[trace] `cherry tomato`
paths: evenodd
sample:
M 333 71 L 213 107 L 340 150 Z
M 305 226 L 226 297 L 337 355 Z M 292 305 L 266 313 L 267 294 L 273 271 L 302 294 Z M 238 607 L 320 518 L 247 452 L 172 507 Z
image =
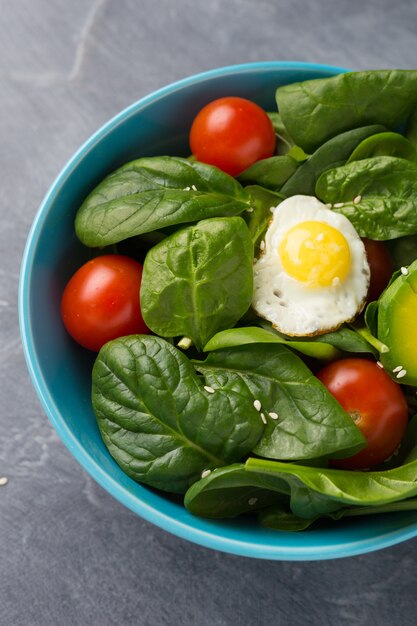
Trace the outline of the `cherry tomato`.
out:
M 371 272 L 370 283 L 367 300 L 370 301 L 377 300 L 391 278 L 392 274 L 394 270 L 392 260 L 389 251 L 383 242 L 362 238 Z
M 112 339 L 125 335 L 149 332 L 142 318 L 140 309 L 139 294 L 142 272 L 142 266 L 136 261 L 128 257 L 120 255 L 103 255 L 85 263 L 82 267 L 78 269 L 69 281 L 64 290 L 61 303 L 61 312 L 64 325 L 71 336 L 85 348 L 98 352 L 104 343 Z
M 211 102 L 199 112 L 193 122 L 190 133 L 190 143 L 191 149 L 197 160 L 216 166 L 232 176 L 236 176 L 255 162 L 273 155 L 275 148 L 275 134 L 271 121 L 265 112 L 256 104 L 246 99 L 238 97 L 224 97 Z
M 391 379 L 388 374 L 373 361 L 355 358 L 349 358 L 334 362 L 325 367 L 316 375 L 352 418 L 367 440 L 366 447 L 353 456 L 345 459 L 331 460 L 332 467 L 344 469 L 366 469 L 379 464 L 392 455 L 401 441 L 407 425 L 408 409 L 406 400 L 400 386 Z

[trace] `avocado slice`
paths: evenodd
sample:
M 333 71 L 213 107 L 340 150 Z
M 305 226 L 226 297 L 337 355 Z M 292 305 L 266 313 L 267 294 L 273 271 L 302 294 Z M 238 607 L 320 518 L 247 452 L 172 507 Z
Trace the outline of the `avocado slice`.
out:
M 381 354 L 380 360 L 387 372 L 398 383 L 417 386 L 417 259 L 407 268 L 403 268 L 393 280 L 380 297 L 378 305 L 377 335 L 379 340 L 387 346 L 388 351 Z

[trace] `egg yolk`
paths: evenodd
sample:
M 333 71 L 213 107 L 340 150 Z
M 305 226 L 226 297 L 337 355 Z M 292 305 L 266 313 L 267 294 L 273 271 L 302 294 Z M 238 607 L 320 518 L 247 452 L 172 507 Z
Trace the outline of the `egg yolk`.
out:
M 297 280 L 305 283 L 311 288 L 334 286 L 344 279 L 350 270 L 351 258 L 349 244 L 343 235 L 336 229 L 324 222 L 306 221 L 296 225 L 286 232 L 279 246 L 279 254 L 283 268 L 288 275 Z

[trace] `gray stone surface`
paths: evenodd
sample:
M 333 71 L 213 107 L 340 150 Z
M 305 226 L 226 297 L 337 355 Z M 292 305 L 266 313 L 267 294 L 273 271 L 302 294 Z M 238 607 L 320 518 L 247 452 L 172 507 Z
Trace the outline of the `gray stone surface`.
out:
M 273 625 L 278 626 L 407 626 L 416 624 L 417 539 L 367 556 L 327 562 L 294 563 L 258 561 L 216 553 L 175 538 L 135 516 L 94 483 L 62 445 L 42 411 L 29 380 L 20 346 L 17 318 L 17 285 L 20 260 L 28 231 L 44 192 L 69 156 L 101 124 L 132 101 L 169 82 L 216 66 L 259 60 L 309 60 L 357 68 L 416 67 L 417 5 L 413 0 L 341 0 L 137 0 L 54 0 L 0 0 L 0 397 L 0 474 L 9 477 L 8 486 L 0 488 L 0 626 L 146 625 L 225 626 Z

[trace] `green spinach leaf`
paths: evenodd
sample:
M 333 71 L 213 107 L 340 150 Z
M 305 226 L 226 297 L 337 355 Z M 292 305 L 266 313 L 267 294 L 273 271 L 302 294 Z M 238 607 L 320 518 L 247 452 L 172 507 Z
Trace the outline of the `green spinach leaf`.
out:
M 302 164 L 282 187 L 281 192 L 284 196 L 289 197 L 297 194 L 314 195 L 316 182 L 322 172 L 335 167 L 345 164 L 354 149 L 366 138 L 384 130 L 384 126 L 372 125 L 345 132 L 329 140 L 321 146 Z
M 294 532 L 305 530 L 311 526 L 319 517 L 309 519 L 301 518 L 294 514 L 286 502 L 281 502 L 280 504 L 275 504 L 260 511 L 258 515 L 258 521 L 261 526 L 275 530 Z
M 392 156 L 406 159 L 417 162 L 417 151 L 414 145 L 401 134 L 393 132 L 380 132 L 363 140 L 353 151 L 348 160 L 348 163 L 355 161 L 378 156 Z
M 317 337 L 313 337 L 311 341 L 316 342 L 321 341 L 333 346 L 342 352 L 361 353 L 371 354 L 378 357 L 378 350 L 370 343 L 355 329 L 344 326 L 335 331 Z
M 133 479 L 166 491 L 182 493 L 199 478 L 203 471 L 237 461 L 249 453 L 261 436 L 263 425 L 244 384 L 235 381 L 233 385 L 217 385 L 214 393 L 210 392 L 202 379 L 197 376 L 193 367 L 184 354 L 159 337 L 132 335 L 109 342 L 102 348 L 94 364 L 92 394 L 93 407 L 103 439 L 110 453 L 123 470 Z
M 251 513 L 268 506 L 279 502 L 283 499 L 288 500 L 289 489 L 285 481 L 279 482 L 245 471 L 245 464 L 235 464 L 217 469 L 211 472 L 209 476 L 201 479 L 190 487 L 185 496 L 184 503 L 187 509 L 192 513 L 201 517 L 216 519 L 232 518 L 245 513 Z
M 254 458 L 249 458 L 245 465 L 247 471 L 265 474 L 270 477 L 275 476 L 281 485 L 281 480 L 286 480 L 291 490 L 291 510 L 301 518 L 314 518 L 318 515 L 331 512 L 332 506 L 336 511 L 341 505 L 372 506 L 380 506 L 398 502 L 417 495 L 417 461 L 413 461 L 400 467 L 385 471 L 354 472 L 350 471 L 311 467 Z
M 147 326 L 158 335 L 169 337 L 184 335 L 192 340 L 197 349 L 201 349 L 216 332 L 234 325 L 250 306 L 253 287 L 253 246 L 248 229 L 242 217 L 206 219 L 195 225 L 179 230 L 162 241 L 150 250 L 145 259 L 140 294 L 142 315 Z
M 344 412 L 339 404 L 307 367 L 300 358 L 283 345 L 275 344 L 251 344 L 242 346 L 211 352 L 204 362 L 193 361 L 197 371 L 204 374 L 209 385 L 213 387 L 233 384 L 238 382 L 244 384 L 256 404 L 260 403 L 262 415 L 267 423 L 262 437 L 253 451 L 260 456 L 290 460 L 309 459 L 326 456 L 348 456 L 363 447 L 364 439 L 349 416 Z
M 279 191 L 283 184 L 291 177 L 298 167 L 298 161 L 287 155 L 285 156 L 275 156 L 258 161 L 242 172 L 237 178 L 243 185 L 252 184 L 261 186 L 275 191 Z
M 308 528 L 320 518 L 326 518 L 334 520 L 339 520 L 345 517 L 355 517 L 417 510 L 417 498 L 408 499 L 380 506 L 352 507 L 341 508 L 336 511 L 323 515 L 319 515 L 309 519 L 301 518 L 294 514 L 284 501 L 261 510 L 258 515 L 258 520 L 261 525 L 268 528 L 283 531 L 300 531 Z
M 268 225 L 272 218 L 271 212 L 271 208 L 276 206 L 285 198 L 280 194 L 257 185 L 253 185 L 245 188 L 250 197 L 251 203 L 251 207 L 244 214 L 244 218 L 247 224 L 255 246 L 257 247 L 263 237 Z
M 204 352 L 210 352 L 216 350 L 232 347 L 258 343 L 272 343 L 283 344 L 305 355 L 324 360 L 332 360 L 340 356 L 340 352 L 332 346 L 324 342 L 296 341 L 290 340 L 276 331 L 258 327 L 243 327 L 224 330 L 214 335 L 204 347 Z
M 245 513 L 258 512 L 258 520 L 262 526 L 278 530 L 291 531 L 304 530 L 320 518 L 336 520 L 346 517 L 351 517 L 389 513 L 400 511 L 417 510 L 417 497 L 375 505 L 345 505 L 325 494 L 300 485 L 298 479 L 293 480 L 288 476 L 280 478 L 276 473 L 252 470 L 248 467 L 254 459 L 250 459 L 246 464 L 235 464 L 214 470 L 209 476 L 198 481 L 191 486 L 185 496 L 185 506 L 192 514 L 211 519 L 233 518 Z M 354 482 L 356 472 L 348 472 Z M 290 507 L 290 503 L 293 508 L 302 515 L 296 514 Z M 323 486 L 325 481 L 323 476 Z M 308 517 L 303 516 L 307 513 Z
M 204 348 L 204 352 L 254 343 L 278 343 L 283 344 L 307 356 L 323 360 L 333 360 L 342 356 L 342 352 L 366 353 L 378 356 L 378 351 L 355 330 L 344 326 L 335 331 L 314 337 L 296 338 L 287 337 L 276 330 L 266 322 L 259 320 L 260 327 L 255 326 L 241 327 L 221 331 L 211 338 Z
M 77 212 L 75 223 L 76 234 L 84 245 L 93 247 L 113 244 L 133 236 L 175 225 L 198 221 L 205 218 L 237 215 L 249 207 L 249 197 L 235 179 L 212 166 L 178 157 L 163 156 L 138 159 L 123 166 L 105 178 L 90 194 Z
M 415 208 L 415 198 L 417 194 L 417 163 L 394 157 L 375 157 L 350 163 L 340 167 L 326 171 L 319 178 L 316 185 L 316 194 L 323 202 L 332 204 L 334 210 L 346 216 L 353 224 L 360 236 L 380 240 L 386 240 L 417 233 L 417 212 Z
M 371 124 L 380 124 L 394 131 L 400 123 L 405 121 L 416 107 L 417 99 L 417 70 L 373 70 L 369 71 L 343 73 L 331 78 L 317 79 L 287 85 L 277 88 L 276 99 L 283 123 L 296 144 L 300 146 L 307 152 L 312 152 L 331 137 L 350 129 Z

